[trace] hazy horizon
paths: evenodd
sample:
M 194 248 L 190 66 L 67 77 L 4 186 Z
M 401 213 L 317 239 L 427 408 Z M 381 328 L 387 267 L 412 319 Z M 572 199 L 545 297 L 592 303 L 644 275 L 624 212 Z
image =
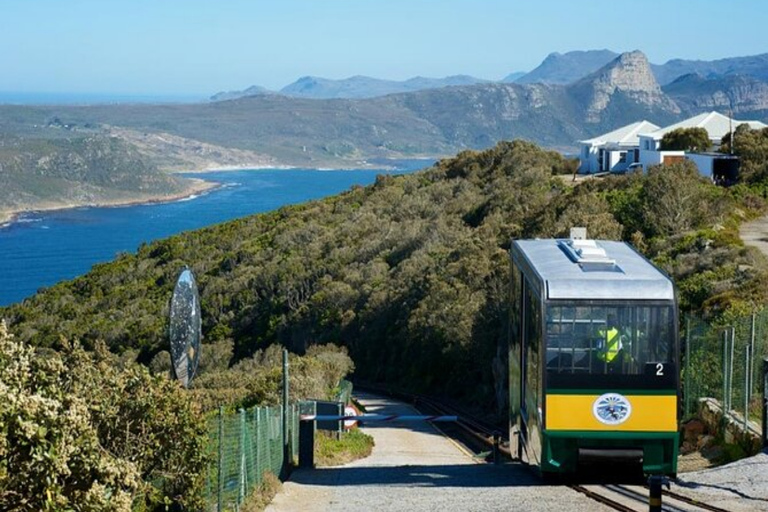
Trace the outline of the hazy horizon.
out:
M 438 78 L 462 74 L 496 81 L 513 72 L 534 70 L 549 53 L 606 48 L 618 53 L 639 49 L 654 63 L 663 64 L 673 58 L 705 60 L 761 54 L 768 51 L 762 25 L 768 10 L 768 4 L 736 0 L 727 5 L 728 16 L 715 16 L 726 6 L 713 0 L 681 0 L 674 2 L 649 1 L 642 8 L 601 0 L 585 3 L 551 0 L 548 4 L 495 0 L 435 0 L 374 2 L 290 0 L 266 4 L 244 0 L 233 0 L 224 4 L 209 0 L 106 2 L 74 0 L 68 2 L 8 0 L 0 8 L 0 45 L 14 50 L 0 54 L 0 94 L 80 95 L 113 96 L 169 98 L 173 101 L 196 101 L 222 91 L 243 90 L 255 84 L 276 91 L 306 75 L 339 80 L 357 75 L 397 81 L 419 76 Z

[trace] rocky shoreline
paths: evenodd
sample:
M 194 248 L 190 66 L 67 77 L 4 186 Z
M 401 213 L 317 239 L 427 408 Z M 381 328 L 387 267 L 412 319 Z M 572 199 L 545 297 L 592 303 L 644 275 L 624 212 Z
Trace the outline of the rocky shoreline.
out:
M 162 195 L 148 195 L 136 197 L 90 202 L 53 202 L 31 206 L 23 209 L 0 211 L 0 228 L 9 226 L 21 215 L 32 212 L 52 211 L 86 207 L 120 207 L 169 202 L 177 201 L 208 192 L 219 187 L 218 183 L 206 181 L 198 178 L 184 178 L 188 186 L 178 193 Z

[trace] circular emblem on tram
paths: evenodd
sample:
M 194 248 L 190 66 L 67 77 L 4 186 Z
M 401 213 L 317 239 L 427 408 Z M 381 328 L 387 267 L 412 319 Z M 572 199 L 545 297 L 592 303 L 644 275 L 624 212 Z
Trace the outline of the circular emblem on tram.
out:
M 616 393 L 606 393 L 597 398 L 593 405 L 593 414 L 597 420 L 606 425 L 618 425 L 626 421 L 631 414 L 631 403 L 623 396 Z

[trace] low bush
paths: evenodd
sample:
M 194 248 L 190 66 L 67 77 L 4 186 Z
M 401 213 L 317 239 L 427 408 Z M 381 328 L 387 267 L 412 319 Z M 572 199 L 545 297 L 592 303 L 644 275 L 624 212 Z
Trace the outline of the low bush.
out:
M 118 511 L 163 509 L 174 504 L 191 510 L 202 506 L 207 430 L 196 407 L 179 385 L 165 378 L 151 376 L 146 369 L 137 365 L 120 370 L 102 345 L 93 354 L 65 341 L 61 353 L 51 351 L 39 352 L 13 339 L 4 323 L 0 323 L 0 441 L 0 502 L 6 510 L 91 510 Z

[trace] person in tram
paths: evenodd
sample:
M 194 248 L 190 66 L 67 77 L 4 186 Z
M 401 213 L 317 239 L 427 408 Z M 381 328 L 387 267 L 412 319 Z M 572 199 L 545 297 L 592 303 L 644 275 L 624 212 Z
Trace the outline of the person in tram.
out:
M 622 332 L 614 314 L 608 314 L 606 325 L 598 330 L 597 356 L 598 362 L 597 368 L 607 368 L 608 373 L 613 373 L 620 372 L 625 357 L 624 350 L 625 346 L 628 342 L 628 337 Z

